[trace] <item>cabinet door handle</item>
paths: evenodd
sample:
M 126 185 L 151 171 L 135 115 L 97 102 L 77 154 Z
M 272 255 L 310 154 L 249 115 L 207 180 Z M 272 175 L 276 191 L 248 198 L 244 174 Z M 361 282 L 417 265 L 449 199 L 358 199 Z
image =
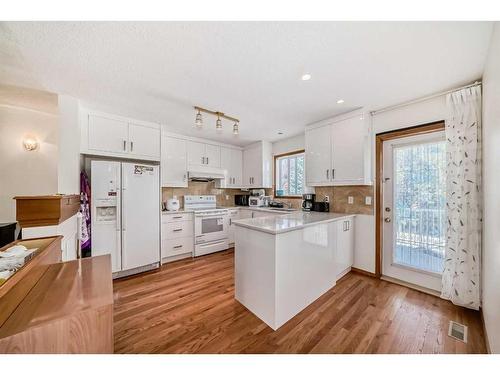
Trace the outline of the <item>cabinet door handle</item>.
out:
M 123 140 L 123 151 L 126 151 L 126 140 Z
M 174 216 L 173 219 L 182 219 L 182 216 Z
M 178 232 L 182 231 L 182 229 L 174 229 L 173 232 Z
M 210 158 L 206 157 L 206 162 L 207 166 L 209 163 L 209 159 Z
M 335 178 L 335 169 L 332 169 L 332 180 L 336 179 Z
M 182 245 L 178 245 L 173 247 L 175 249 L 181 248 L 184 246 Z
M 204 157 L 201 157 L 201 163 L 204 164 Z
M 327 169 L 326 172 L 326 178 L 328 181 L 329 177 L 329 169 Z
M 129 142 L 131 143 L 131 152 L 133 152 L 133 141 Z

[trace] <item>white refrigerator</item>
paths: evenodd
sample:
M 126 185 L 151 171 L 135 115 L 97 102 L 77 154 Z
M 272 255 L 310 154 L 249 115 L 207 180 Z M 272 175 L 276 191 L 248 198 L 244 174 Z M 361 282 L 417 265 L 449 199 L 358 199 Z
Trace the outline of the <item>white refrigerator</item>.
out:
M 113 274 L 120 276 L 120 272 L 132 270 L 140 271 L 147 267 L 151 268 L 158 267 L 160 260 L 160 227 L 159 166 L 126 162 L 91 160 L 91 252 L 92 256 L 111 254 Z

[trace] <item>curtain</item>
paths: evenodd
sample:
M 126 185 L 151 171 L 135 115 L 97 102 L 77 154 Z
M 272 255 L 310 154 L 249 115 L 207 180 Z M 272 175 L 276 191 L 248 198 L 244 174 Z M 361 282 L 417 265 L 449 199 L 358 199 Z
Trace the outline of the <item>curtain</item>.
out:
M 455 304 L 478 310 L 480 303 L 481 232 L 482 222 L 481 191 L 481 86 L 476 86 L 457 91 L 450 94 L 446 97 L 448 114 L 445 124 L 447 161 L 446 182 L 447 239 L 446 244 L 444 269 L 442 279 L 442 298 L 450 300 Z

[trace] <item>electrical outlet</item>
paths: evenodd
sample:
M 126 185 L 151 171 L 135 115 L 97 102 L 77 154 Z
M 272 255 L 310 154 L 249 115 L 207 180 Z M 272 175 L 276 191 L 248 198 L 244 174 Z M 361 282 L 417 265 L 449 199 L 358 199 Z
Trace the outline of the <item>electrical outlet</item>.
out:
M 353 204 L 354 202 L 354 198 L 352 196 L 348 196 L 348 204 Z
M 365 204 L 368 205 L 372 205 L 372 197 L 370 196 L 366 196 L 365 199 Z
M 329 196 L 327 194 L 324 198 L 325 203 L 326 202 L 330 202 Z

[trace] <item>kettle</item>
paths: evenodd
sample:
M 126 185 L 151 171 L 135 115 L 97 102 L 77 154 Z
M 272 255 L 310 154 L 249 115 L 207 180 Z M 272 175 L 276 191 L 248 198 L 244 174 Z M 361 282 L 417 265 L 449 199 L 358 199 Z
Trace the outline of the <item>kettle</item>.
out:
M 180 207 L 180 204 L 178 198 L 177 200 L 177 196 L 175 196 L 172 198 L 167 200 L 167 207 L 166 207 L 168 211 L 178 211 Z

